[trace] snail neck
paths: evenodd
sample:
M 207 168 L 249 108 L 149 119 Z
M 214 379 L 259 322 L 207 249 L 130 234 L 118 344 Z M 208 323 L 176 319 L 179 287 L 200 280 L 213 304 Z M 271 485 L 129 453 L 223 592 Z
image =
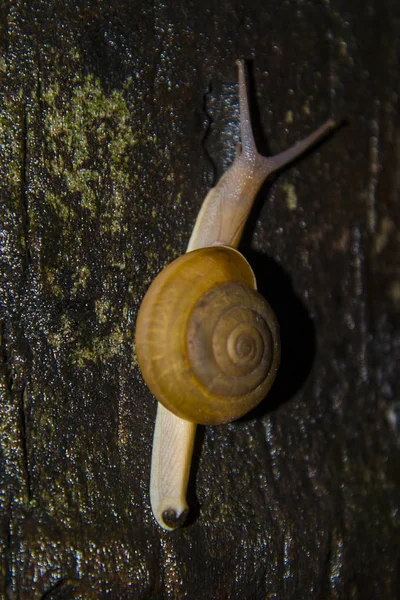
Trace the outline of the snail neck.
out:
M 256 160 L 249 162 L 242 154 L 237 157 L 232 165 L 222 177 L 216 186 L 210 190 L 203 203 L 191 236 L 187 251 L 220 244 L 237 248 L 240 242 L 243 230 L 256 196 L 265 178 L 260 173 L 260 163 Z

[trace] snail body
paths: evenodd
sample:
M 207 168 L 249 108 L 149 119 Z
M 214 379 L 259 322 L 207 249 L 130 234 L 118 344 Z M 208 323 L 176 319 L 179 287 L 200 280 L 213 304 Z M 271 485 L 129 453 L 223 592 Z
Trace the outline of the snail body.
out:
M 182 524 L 188 512 L 186 493 L 196 428 L 196 424 L 211 424 L 224 423 L 238 418 L 253 408 L 265 397 L 275 378 L 280 358 L 279 327 L 273 312 L 264 298 L 257 293 L 255 277 L 248 263 L 237 250 L 246 221 L 261 185 L 270 174 L 295 159 L 336 125 L 330 119 L 312 134 L 285 151 L 272 157 L 263 157 L 257 151 L 251 127 L 243 61 L 238 61 L 241 146 L 232 165 L 204 200 L 193 230 L 186 254 L 167 266 L 151 285 L 139 310 L 135 337 L 138 362 L 145 380 L 159 402 L 153 442 L 150 489 L 151 506 L 156 520 L 164 529 L 173 530 Z

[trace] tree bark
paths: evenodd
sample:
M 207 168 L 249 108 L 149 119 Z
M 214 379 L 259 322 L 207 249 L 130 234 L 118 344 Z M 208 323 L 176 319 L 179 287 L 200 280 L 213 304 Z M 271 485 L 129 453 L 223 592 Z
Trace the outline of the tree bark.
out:
M 223 3 L 79 2 L 8 1 L 0 4 L 0 102 L 1 368 L 0 372 L 1 456 L 1 594 L 7 599 L 149 598 L 242 599 L 396 598 L 399 590 L 399 384 L 397 375 L 400 343 L 399 197 L 400 177 L 399 71 L 400 12 L 396 2 L 336 3 L 229 2 Z M 170 261 L 183 253 L 205 194 L 232 161 L 239 136 L 236 58 L 249 60 L 253 119 L 257 144 L 265 154 L 281 151 L 331 117 L 347 120 L 347 124 L 262 189 L 241 248 L 255 270 L 261 292 L 273 306 L 281 326 L 283 360 L 272 394 L 253 413 L 231 425 L 199 428 L 190 485 L 191 516 L 186 526 L 172 533 L 163 532 L 152 518 L 149 501 L 150 460 L 156 403 L 142 380 L 135 358 L 134 329 L 138 306 L 151 280 Z

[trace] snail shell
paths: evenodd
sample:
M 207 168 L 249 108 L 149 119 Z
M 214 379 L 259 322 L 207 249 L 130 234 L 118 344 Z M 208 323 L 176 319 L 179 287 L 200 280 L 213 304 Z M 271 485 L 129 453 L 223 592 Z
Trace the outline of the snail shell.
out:
M 146 382 L 158 401 L 177 416 L 198 424 L 218 424 L 235 420 L 255 407 L 265 396 L 274 381 L 280 360 L 279 328 L 275 315 L 266 300 L 257 292 L 254 273 L 244 257 L 231 247 L 215 246 L 192 251 L 180 257 L 165 268 L 152 283 L 139 310 L 136 329 L 136 346 L 138 361 Z

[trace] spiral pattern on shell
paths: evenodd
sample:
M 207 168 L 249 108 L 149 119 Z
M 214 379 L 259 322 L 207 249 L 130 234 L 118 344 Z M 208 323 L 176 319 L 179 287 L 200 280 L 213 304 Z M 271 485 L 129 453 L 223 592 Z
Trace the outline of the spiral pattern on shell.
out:
M 249 394 L 264 380 L 270 369 L 273 356 L 272 334 L 265 317 L 266 302 L 260 295 L 243 284 L 235 282 L 230 282 L 213 288 L 201 298 L 195 307 L 189 319 L 187 335 L 188 353 L 189 362 L 199 381 L 215 394 L 225 397 L 235 397 Z
M 275 378 L 280 358 L 279 328 L 275 315 L 267 302 L 256 290 L 255 277 L 249 265 L 242 255 L 232 248 L 216 246 L 187 253 L 166 267 L 152 283 L 140 307 L 136 328 L 136 346 L 138 361 L 146 382 L 158 401 L 177 416 L 197 423 L 214 424 L 235 420 L 253 408 L 265 397 Z

